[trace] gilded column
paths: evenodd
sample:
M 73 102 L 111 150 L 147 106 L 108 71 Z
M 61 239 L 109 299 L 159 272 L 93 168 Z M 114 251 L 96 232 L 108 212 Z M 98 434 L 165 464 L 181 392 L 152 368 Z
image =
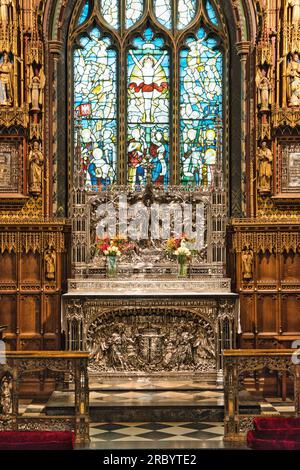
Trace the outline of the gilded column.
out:
M 247 188 L 246 181 L 246 147 L 247 125 L 247 87 L 246 80 L 247 78 L 246 69 L 250 48 L 250 44 L 247 40 L 236 44 L 238 54 L 240 58 L 241 64 L 241 193 L 242 197 L 241 204 L 241 211 L 243 215 L 246 215 L 246 192 Z

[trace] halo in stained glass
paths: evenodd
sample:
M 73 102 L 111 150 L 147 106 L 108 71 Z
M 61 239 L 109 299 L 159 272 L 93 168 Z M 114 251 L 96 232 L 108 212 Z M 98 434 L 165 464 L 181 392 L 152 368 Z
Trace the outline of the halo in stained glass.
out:
M 169 29 L 171 28 L 172 24 L 172 11 L 171 0 L 154 0 L 154 10 L 157 20 L 165 27 Z
M 149 176 L 155 185 L 167 185 L 169 180 L 169 126 L 170 66 L 169 53 L 164 47 L 163 39 L 156 37 L 151 29 L 147 28 L 142 36 L 136 37 L 133 41 L 133 47 L 128 51 L 127 60 L 128 81 L 127 86 L 127 133 L 128 145 L 127 149 L 128 155 L 128 184 L 134 188 L 144 186 Z
M 80 12 L 77 24 L 79 26 L 83 24 L 88 18 L 90 10 L 90 6 L 88 1 L 83 4 L 83 5 Z
M 210 21 L 214 26 L 218 26 L 219 23 L 217 15 L 214 7 L 210 1 L 211 0 L 206 0 L 206 4 L 205 5 L 208 16 L 208 17 Z
M 118 0 L 100 0 L 100 7 L 101 13 L 104 19 L 110 26 L 114 28 L 118 28 L 119 26 L 119 9 Z
M 178 14 L 177 25 L 178 29 L 183 29 L 188 26 L 190 22 L 194 19 L 196 12 L 196 0 L 178 0 Z
M 116 162 L 117 148 L 116 144 L 117 130 L 117 88 L 116 84 L 117 54 L 111 47 L 110 39 L 102 36 L 98 28 L 94 28 L 88 35 L 80 37 L 80 46 L 74 50 L 73 60 L 74 74 L 74 110 L 80 125 L 82 167 L 85 178 L 85 189 L 90 190 L 102 190 L 116 181 Z
M 126 27 L 129 28 L 133 26 L 141 17 L 143 13 L 144 4 L 143 0 L 126 0 Z
M 199 29 L 197 39 L 189 38 L 186 42 L 187 47 L 182 49 L 180 53 L 180 132 L 181 136 L 180 147 L 180 161 L 181 181 L 182 185 L 195 185 L 208 189 L 212 186 L 214 173 L 218 152 L 221 147 L 223 95 L 222 91 L 223 63 L 223 54 L 217 47 L 217 40 L 208 37 L 203 29 Z

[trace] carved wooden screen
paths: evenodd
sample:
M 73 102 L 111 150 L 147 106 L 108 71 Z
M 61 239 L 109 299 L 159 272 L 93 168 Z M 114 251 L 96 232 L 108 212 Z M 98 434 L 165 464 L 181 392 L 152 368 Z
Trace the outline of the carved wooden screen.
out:
M 80 136 L 81 163 L 85 182 L 85 189 L 89 191 L 102 190 L 115 183 L 128 185 L 134 188 L 143 186 L 150 178 L 155 185 L 181 184 L 187 186 L 195 186 L 203 192 L 211 190 L 215 183 L 215 170 L 219 158 L 227 159 L 227 109 L 226 86 L 228 62 L 228 39 L 224 17 L 218 3 L 211 0 L 86 0 L 75 7 L 70 27 L 69 42 L 69 120 L 70 124 L 69 139 L 71 156 L 76 150 L 78 128 Z

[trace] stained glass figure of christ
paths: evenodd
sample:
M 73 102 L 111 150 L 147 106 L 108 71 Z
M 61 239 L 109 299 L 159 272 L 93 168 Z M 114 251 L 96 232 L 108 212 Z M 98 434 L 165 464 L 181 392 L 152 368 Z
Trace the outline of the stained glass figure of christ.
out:
M 134 39 L 133 46 L 129 51 L 127 59 L 128 77 L 127 111 L 128 137 L 128 184 L 133 187 L 138 187 L 145 184 L 147 179 L 151 177 L 152 182 L 157 185 L 167 185 L 169 180 L 169 99 L 170 95 L 169 76 L 169 53 L 164 47 L 164 41 L 160 38 L 155 36 L 152 30 L 148 27 L 143 35 Z

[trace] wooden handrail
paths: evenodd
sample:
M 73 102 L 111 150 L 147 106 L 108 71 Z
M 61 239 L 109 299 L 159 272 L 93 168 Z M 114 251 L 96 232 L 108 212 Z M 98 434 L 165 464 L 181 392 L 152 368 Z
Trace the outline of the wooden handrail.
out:
M 89 358 L 89 352 L 75 352 L 53 351 L 55 350 L 48 351 L 44 351 L 38 350 L 40 351 L 6 351 L 4 355 L 8 358 L 51 358 L 68 359 L 72 359 Z
M 298 349 L 241 349 L 239 350 L 224 350 L 223 352 L 223 356 L 226 357 L 251 357 L 256 356 L 254 357 L 269 356 L 289 356 L 291 355 L 298 350 Z M 300 353 L 300 349 L 299 348 L 299 353 Z

